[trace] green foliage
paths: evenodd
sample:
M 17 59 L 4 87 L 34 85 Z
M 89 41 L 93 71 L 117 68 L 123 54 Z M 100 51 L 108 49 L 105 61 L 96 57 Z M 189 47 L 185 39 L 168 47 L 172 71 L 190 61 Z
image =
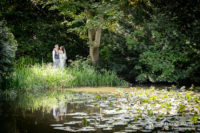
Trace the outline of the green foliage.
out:
M 144 25 L 144 29 L 142 29 L 142 32 L 147 34 L 140 35 L 138 38 L 137 34 L 133 33 L 132 37 L 138 40 L 136 44 L 132 44 L 133 46 L 138 45 L 142 45 L 146 44 L 139 57 L 139 63 L 138 63 L 140 67 L 135 69 L 142 72 L 141 75 L 145 75 L 146 80 L 150 80 L 152 82 L 159 82 L 163 81 L 168 82 L 175 82 L 188 77 L 190 71 L 189 70 L 185 68 L 185 64 L 187 64 L 189 59 L 188 57 L 188 53 L 183 51 L 185 51 L 189 50 L 189 48 L 186 43 L 186 37 L 178 31 L 176 25 L 171 23 L 167 21 L 167 18 L 162 16 L 158 14 L 158 16 L 153 17 L 151 22 Z M 139 74 L 137 79 L 136 77 L 136 80 L 140 80 L 140 76 Z M 142 39 L 145 38 L 146 40 Z
M 35 5 L 30 1 L 18 0 L 14 0 L 10 2 L 6 0 L 1 0 L 0 6 L 5 8 L 0 8 L 0 12 L 3 14 L 0 17 L 0 19 L 5 19 L 8 23 L 7 25 L 11 30 L 15 37 L 18 43 L 18 49 L 16 53 L 17 60 L 23 56 L 28 56 L 32 58 L 35 58 L 39 60 L 45 62 L 52 61 L 52 51 L 56 43 L 61 46 L 64 45 L 67 52 L 68 59 L 75 59 L 76 55 L 87 56 L 88 52 L 87 45 L 84 45 L 87 41 L 81 38 L 77 35 L 73 33 L 69 33 L 69 26 L 63 25 L 62 22 L 64 21 L 62 16 L 59 16 L 57 11 L 48 11 L 47 7 L 43 7 L 39 5 Z
M 10 76 L 10 88 L 19 89 L 42 89 L 46 88 L 51 89 L 56 88 L 60 88 L 88 86 L 128 86 L 129 84 L 123 80 L 117 77 L 116 73 L 115 73 L 111 71 L 106 71 L 100 72 L 96 70 L 91 66 L 87 63 L 89 61 L 78 60 L 73 62 L 71 66 L 70 66 L 65 69 L 54 69 L 51 64 L 45 64 L 41 65 L 37 64 L 30 66 L 29 64 L 28 66 L 24 65 L 18 65 L 16 66 L 21 66 L 11 75 Z
M 59 11 L 59 14 L 64 17 L 64 22 L 63 20 L 62 24 L 67 26 L 70 27 L 68 31 L 71 32 L 78 34 L 80 38 L 88 40 L 87 44 L 89 44 L 90 48 L 95 45 L 95 49 L 99 49 L 99 47 L 101 43 L 100 41 L 102 29 L 105 29 L 112 26 L 112 25 L 116 24 L 117 20 L 123 16 L 123 12 L 120 10 L 120 6 L 119 5 L 120 1 L 116 0 L 109 1 L 105 0 L 97 0 L 99 1 L 93 0 L 88 1 L 76 0 L 69 0 L 71 1 L 62 0 L 56 1 L 52 0 L 48 0 L 44 2 L 43 0 L 36 0 L 35 3 L 41 3 L 45 6 L 49 7 L 50 10 L 54 10 Z M 95 67 L 98 60 L 98 55 L 95 60 L 94 62 L 94 59 L 93 54 L 90 53 L 91 58 Z M 99 55 L 99 51 L 94 54 Z
M 168 0 L 158 0 L 154 1 L 146 0 L 130 0 L 126 1 L 118 0 L 91 0 L 87 1 L 77 0 L 32 0 L 30 1 L 16 0 L 9 1 L 5 0 L 1 0 L 0 5 L 0 19 L 8 21 L 7 27 L 9 27 L 14 35 L 19 45 L 16 54 L 18 59 L 22 56 L 28 56 L 31 58 L 36 58 L 37 62 L 47 62 L 52 60 L 51 52 L 55 44 L 64 45 L 67 51 L 68 59 L 75 59 L 76 55 L 84 56 L 88 56 L 88 44 L 92 45 L 93 41 L 88 42 L 87 29 L 94 29 L 100 25 L 102 25 L 103 32 L 101 42 L 100 51 L 100 63 L 98 67 L 101 69 L 98 73 L 102 73 L 101 70 L 107 72 L 104 69 L 112 70 L 122 77 L 131 81 L 144 82 L 175 82 L 179 83 L 187 81 L 199 83 L 200 79 L 200 44 L 200 20 L 199 16 L 200 2 L 197 0 L 186 1 L 176 0 L 176 2 Z M 88 70 L 82 67 L 82 61 L 72 63 L 74 67 L 78 64 L 81 69 Z M 77 81 L 78 85 L 87 74 L 84 74 Z M 73 73 L 79 74 L 79 68 L 76 68 Z M 85 65 L 89 68 L 92 67 Z
M 197 123 L 199 118 L 200 118 L 200 116 L 193 116 L 195 117 L 191 117 L 190 120 L 193 124 Z
M 123 12 L 119 10 L 120 8 L 119 4 L 120 2 L 116 0 L 109 1 L 101 0 L 97 1 L 93 0 L 90 1 L 74 0 L 67 1 L 63 0 L 56 1 L 52 0 L 48 0 L 45 4 L 46 6 L 50 6 L 50 10 L 58 10 L 60 14 L 71 18 L 71 21 L 66 21 L 62 22 L 68 24 L 66 25 L 77 25 L 71 29 L 73 31 L 77 31 L 80 33 L 88 32 L 87 31 L 87 29 L 93 29 L 101 24 L 103 24 L 105 29 L 109 22 L 111 21 L 115 21 L 120 18 L 123 14 Z M 89 20 L 86 24 L 85 19 L 86 18 L 90 19 Z M 100 21 L 102 17 L 103 19 L 104 20 Z M 42 0 L 37 0 L 40 1 Z M 78 25 L 75 24 L 80 24 Z
M 178 113 L 179 112 L 183 114 L 184 114 L 186 110 L 186 106 L 182 104 L 180 104 L 178 109 Z
M 195 40 L 194 36 L 199 32 L 191 33 L 193 32 L 188 33 L 186 27 L 182 27 L 182 25 L 191 25 L 191 23 L 182 20 L 184 15 L 179 9 L 178 6 L 183 6 L 188 12 L 192 12 L 196 14 L 200 4 L 194 4 L 191 2 L 187 1 L 185 5 L 180 1 L 177 1 L 177 3 L 170 2 L 160 0 L 160 2 L 156 1 L 129 1 L 129 3 L 124 3 L 128 7 L 124 10 L 126 11 L 126 15 L 123 20 L 119 21 L 119 25 L 114 32 L 107 31 L 102 38 L 104 43 L 100 51 L 101 59 L 101 66 L 114 70 L 120 75 L 122 75 L 128 79 L 132 81 L 145 82 L 180 82 L 188 81 L 198 83 L 199 79 L 199 70 L 198 72 L 200 61 L 196 58 L 199 58 L 199 42 L 198 36 Z M 199 18 L 195 15 L 187 17 L 193 23 L 199 22 Z M 195 10 L 188 10 L 192 7 L 188 5 L 193 5 L 195 8 Z M 199 25 L 197 23 L 194 27 L 197 29 L 199 29 Z M 196 76 L 191 76 L 194 74 Z
M 153 113 L 151 109 L 147 109 L 147 111 L 148 115 L 152 117 L 153 115 Z
M 38 63 L 40 63 L 38 59 L 36 58 L 32 58 L 28 56 L 26 57 L 21 57 L 15 61 L 15 67 L 18 68 L 28 67 Z
M 15 52 L 17 47 L 17 43 L 13 35 L 5 25 L 5 23 L 4 21 L 0 21 L 0 58 L 1 56 L 0 63 L 0 88 L 5 87 L 5 84 L 2 84 L 6 82 L 5 80 L 10 72 L 12 72 L 14 68 L 13 65 L 15 56 Z
M 72 76 L 76 77 L 76 80 L 74 80 L 73 84 L 75 84 L 75 86 L 128 86 L 129 84 L 123 80 L 119 78 L 115 72 L 114 71 L 110 71 L 103 69 L 99 70 L 101 71 L 96 70 L 93 66 L 89 65 L 91 64 L 91 61 L 87 59 L 88 60 L 80 59 L 75 61 L 74 61 L 68 69 L 71 71 Z
M 84 117 L 82 121 L 83 126 L 90 126 L 90 121 L 89 121 Z
M 169 102 L 163 102 L 165 103 L 161 103 L 161 107 L 166 109 L 169 110 L 170 110 L 171 106 L 171 103 Z
M 94 100 L 98 100 L 102 97 L 98 95 L 99 96 L 94 97 Z

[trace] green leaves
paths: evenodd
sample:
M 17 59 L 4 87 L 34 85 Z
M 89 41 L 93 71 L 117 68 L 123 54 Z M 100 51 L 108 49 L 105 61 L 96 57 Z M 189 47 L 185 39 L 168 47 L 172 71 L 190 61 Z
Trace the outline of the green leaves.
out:
M 156 14 L 151 18 L 152 20 L 141 25 L 135 26 L 136 28 L 131 35 L 127 37 L 126 42 L 129 50 L 133 50 L 139 52 L 139 62 L 138 66 L 140 73 L 135 80 L 142 81 L 148 80 L 152 82 L 174 82 L 178 81 L 187 77 L 188 75 L 182 65 L 176 63 L 180 62 L 184 63 L 188 61 L 188 57 L 187 53 L 183 53 L 183 49 L 189 49 L 185 44 L 186 40 L 186 36 L 179 32 L 176 24 L 169 22 L 167 17 L 160 14 Z
M 15 40 L 13 35 L 5 25 L 5 23 L 4 21 L 0 21 L 0 58 L 1 56 L 0 63 L 0 88 L 3 87 L 3 82 L 5 82 L 5 80 L 8 74 L 12 71 L 13 71 L 13 66 L 15 54 L 15 52 L 17 48 L 17 44 L 16 40 Z
M 47 6 L 51 5 L 50 6 L 49 10 L 58 10 L 62 16 L 70 17 L 72 21 L 68 21 L 67 24 L 69 26 L 76 25 L 76 28 L 83 26 L 84 26 L 88 29 L 93 29 L 97 27 L 101 24 L 105 25 L 104 26 L 111 21 L 117 21 L 121 17 L 123 16 L 123 12 L 121 11 L 119 11 L 119 5 L 118 1 L 115 0 L 111 1 L 103 1 L 105 0 L 98 1 L 94 1 L 70 0 L 62 0 L 56 1 L 48 0 L 46 3 Z M 38 0 L 40 1 L 42 0 Z M 86 22 L 87 20 L 87 24 Z

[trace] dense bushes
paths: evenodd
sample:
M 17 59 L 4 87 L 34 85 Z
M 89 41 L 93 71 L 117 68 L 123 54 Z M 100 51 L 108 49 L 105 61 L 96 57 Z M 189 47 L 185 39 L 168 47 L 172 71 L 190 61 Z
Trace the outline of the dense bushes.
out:
M 13 72 L 13 66 L 15 54 L 16 49 L 17 45 L 17 44 L 16 40 L 15 40 L 13 35 L 5 25 L 5 23 L 4 21 L 0 21 L 0 59 L 0 88 L 6 87 L 5 86 L 5 81 L 8 75 L 12 70 Z
M 166 82 L 187 83 L 199 83 L 200 79 L 199 76 L 200 60 L 196 58 L 200 58 L 199 40 L 198 38 L 194 38 L 199 31 L 195 30 L 194 29 L 195 33 L 190 32 L 192 27 L 200 28 L 199 24 L 194 25 L 193 23 L 200 22 L 199 18 L 195 15 L 198 11 L 196 9 L 200 9 L 198 5 L 192 5 L 195 7 L 195 10 L 189 10 L 192 3 L 187 1 L 188 5 L 178 0 L 176 4 L 170 3 L 163 1 L 156 5 L 153 1 L 150 6 L 147 2 L 147 5 L 140 5 L 136 7 L 130 7 L 127 12 L 128 15 L 122 20 L 119 22 L 120 26 L 116 30 L 114 33 L 108 31 L 105 33 L 103 38 L 104 42 L 100 51 L 101 55 L 101 66 L 110 69 L 114 69 L 117 73 L 126 77 L 131 81 L 148 82 Z M 188 12 L 192 11 L 194 15 L 189 17 L 187 13 L 188 18 L 186 18 L 192 22 L 186 22 L 188 26 L 182 21 L 183 17 L 179 11 L 183 9 L 176 8 L 179 6 L 183 6 Z M 173 13 L 174 16 L 172 16 L 172 10 L 176 10 Z M 180 26 L 184 24 L 184 27 Z
M 155 15 L 157 16 L 152 16 L 152 20 L 148 23 L 144 24 L 142 29 L 135 29 L 135 31 L 131 33 L 131 35 L 127 37 L 127 44 L 130 48 L 130 50 L 137 51 L 139 52 L 139 58 L 138 63 L 134 65 L 134 70 L 140 72 L 136 79 L 136 80 L 140 81 L 144 81 L 148 80 L 152 82 L 176 82 L 188 78 L 190 72 L 185 65 L 189 66 L 189 62 L 188 53 L 183 51 L 189 51 L 189 47 L 187 44 L 187 37 L 183 34 L 177 30 L 177 25 L 172 23 L 168 21 L 168 18 L 159 14 Z M 142 49 L 138 49 L 137 45 L 142 45 Z

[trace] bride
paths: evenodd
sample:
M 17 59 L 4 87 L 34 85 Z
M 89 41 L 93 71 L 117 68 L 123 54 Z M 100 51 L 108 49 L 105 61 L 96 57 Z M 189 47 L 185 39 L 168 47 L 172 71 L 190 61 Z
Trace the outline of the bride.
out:
M 67 57 L 66 52 L 64 46 L 61 46 L 59 51 L 60 65 L 59 63 L 60 67 L 61 68 L 63 69 L 65 65 Z

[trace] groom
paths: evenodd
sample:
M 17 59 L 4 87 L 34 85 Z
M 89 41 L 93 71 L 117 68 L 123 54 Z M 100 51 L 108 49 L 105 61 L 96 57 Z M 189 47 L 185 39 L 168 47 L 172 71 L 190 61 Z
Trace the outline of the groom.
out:
M 53 66 L 54 68 L 58 68 L 59 66 L 59 48 L 58 44 L 56 44 L 52 52 L 53 62 Z

